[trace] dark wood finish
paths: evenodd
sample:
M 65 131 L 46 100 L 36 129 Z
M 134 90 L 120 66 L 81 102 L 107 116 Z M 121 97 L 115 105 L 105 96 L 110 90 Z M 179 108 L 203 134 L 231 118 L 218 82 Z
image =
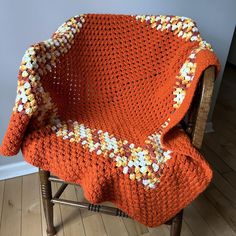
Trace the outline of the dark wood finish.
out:
M 80 202 L 72 201 L 64 199 L 59 199 L 61 195 L 66 188 L 68 184 L 79 185 L 74 183 L 64 181 L 55 176 L 50 176 L 50 172 L 39 169 L 39 171 L 41 188 L 42 192 L 43 205 L 47 224 L 47 232 L 48 236 L 55 235 L 56 231 L 53 222 L 53 204 L 57 203 L 66 205 L 73 206 L 92 211 L 99 212 L 112 215 L 124 217 L 130 217 L 125 213 L 117 208 L 112 207 Z M 200 149 L 202 142 L 208 114 L 209 112 L 215 77 L 215 67 L 212 66 L 205 70 L 201 79 L 199 83 L 198 88 L 194 97 L 186 119 L 185 124 L 186 131 L 190 136 L 193 144 L 196 148 Z M 165 223 L 171 225 L 170 236 L 181 236 L 181 232 L 183 213 L 183 209 L 179 213 L 170 220 Z M 62 184 L 52 199 L 51 181 L 55 182 L 62 183 Z
M 50 176 L 49 178 L 49 182 L 50 181 L 61 183 L 66 183 L 67 184 L 79 186 L 79 184 L 74 183 L 65 181 L 59 178 L 54 176 Z
M 53 223 L 53 203 L 51 202 L 52 196 L 51 182 L 48 179 L 50 175 L 50 173 L 49 171 L 45 171 L 41 169 L 39 169 L 40 184 L 41 190 L 42 200 L 45 217 L 47 226 L 47 235 L 49 236 L 53 236 L 56 234 L 56 230 Z
M 182 222 L 183 214 L 183 210 L 181 210 L 172 220 L 170 232 L 170 236 L 180 236 L 181 234 Z
M 202 89 L 200 101 L 197 112 L 196 116 L 196 120 L 194 124 L 192 135 L 192 142 L 194 146 L 200 149 L 202 144 L 204 133 L 209 112 L 210 108 L 213 91 L 214 87 L 215 75 L 215 68 L 216 67 L 212 66 L 205 70 L 203 77 L 202 88 Z
M 67 183 L 62 183 L 60 187 L 55 194 L 53 198 L 57 198 L 56 199 L 60 197 L 68 185 Z
M 50 201 L 53 203 L 57 203 L 70 206 L 74 206 L 82 209 L 86 209 L 90 211 L 97 212 L 98 212 L 115 216 L 126 217 L 124 218 L 129 218 L 129 216 L 125 213 L 119 209 L 118 208 L 110 207 L 111 206 L 96 205 L 84 202 L 80 202 L 68 200 L 62 199 L 54 198 Z
M 187 114 L 186 117 L 184 124 L 185 131 L 188 133 L 191 138 L 192 142 L 195 146 L 195 147 L 200 148 L 202 143 L 205 128 L 208 114 L 209 112 L 214 85 L 215 77 L 215 68 L 216 67 L 212 66 L 207 69 L 204 72 L 198 84 L 198 86 L 195 92 L 191 105 Z

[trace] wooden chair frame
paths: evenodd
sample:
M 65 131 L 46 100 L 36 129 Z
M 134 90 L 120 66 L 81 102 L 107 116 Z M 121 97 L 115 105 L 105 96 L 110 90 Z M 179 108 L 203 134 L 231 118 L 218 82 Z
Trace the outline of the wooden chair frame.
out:
M 39 168 L 40 183 L 44 212 L 46 220 L 47 228 L 47 235 L 52 236 L 56 234 L 56 230 L 53 223 L 53 205 L 57 203 L 76 207 L 96 212 L 99 212 L 116 216 L 129 217 L 128 215 L 117 208 L 107 206 L 97 205 L 87 203 L 68 200 L 59 198 L 68 185 L 69 184 L 73 184 L 75 183 L 66 182 L 59 178 L 51 175 L 49 171 L 45 171 Z M 194 97 L 190 108 L 184 119 L 181 123 L 184 128 L 191 138 L 193 145 L 200 150 L 202 142 L 207 119 L 210 107 L 214 84 L 215 78 L 215 67 L 211 66 L 205 70 L 199 82 L 197 90 Z M 175 216 L 165 224 L 171 225 L 170 236 L 180 236 L 182 224 L 183 210 Z M 56 182 L 61 183 L 60 187 L 54 195 L 53 197 L 52 193 L 51 182 Z

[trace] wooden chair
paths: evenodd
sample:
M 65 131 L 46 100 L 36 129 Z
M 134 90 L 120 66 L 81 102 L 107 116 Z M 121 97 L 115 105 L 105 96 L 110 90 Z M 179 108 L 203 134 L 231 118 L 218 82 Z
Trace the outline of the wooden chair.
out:
M 76 207 L 96 212 L 99 212 L 116 216 L 125 217 L 129 217 L 127 214 L 116 208 L 112 207 L 99 205 L 95 205 L 87 203 L 72 201 L 59 198 L 68 185 L 73 183 L 66 182 L 54 176 L 51 176 L 50 172 L 39 169 L 40 182 L 43 204 L 44 212 L 46 220 L 47 228 L 47 235 L 50 236 L 57 234 L 53 222 L 53 206 L 57 203 Z M 200 150 L 204 134 L 205 127 L 210 107 L 211 99 L 214 85 L 215 75 L 215 67 L 211 66 L 205 70 L 199 82 L 198 87 L 196 91 L 190 108 L 184 119 L 182 120 L 181 124 L 191 138 L 193 145 Z M 182 224 L 183 210 L 180 212 L 165 224 L 171 225 L 170 234 L 172 236 L 180 236 Z M 60 187 L 54 195 L 52 193 L 51 182 L 56 182 L 61 183 Z

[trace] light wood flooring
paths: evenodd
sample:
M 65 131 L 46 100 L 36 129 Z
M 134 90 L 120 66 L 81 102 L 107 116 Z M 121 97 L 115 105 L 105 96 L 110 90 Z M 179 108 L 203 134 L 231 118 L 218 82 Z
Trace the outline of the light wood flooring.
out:
M 236 235 L 236 119 L 236 96 L 236 69 L 228 66 L 225 72 L 223 84 L 214 114 L 214 123 L 215 133 L 210 133 L 205 135 L 202 151 L 214 169 L 214 178 L 207 190 L 185 209 L 182 236 L 231 236 Z M 0 182 L 0 236 L 46 236 L 45 227 L 45 222 L 40 197 L 39 182 L 37 174 L 15 178 Z M 149 229 L 130 219 L 123 219 L 106 215 L 94 213 L 65 206 L 55 205 L 55 224 L 58 230 L 57 236 L 134 236 L 138 235 L 147 236 L 152 236 L 156 235 L 165 236 L 169 235 L 169 227 L 164 225 L 155 229 Z M 83 199 L 81 191 L 72 186 L 65 191 L 64 196 L 71 199 L 79 200 Z M 53 189 L 59 188 L 57 184 L 54 184 Z

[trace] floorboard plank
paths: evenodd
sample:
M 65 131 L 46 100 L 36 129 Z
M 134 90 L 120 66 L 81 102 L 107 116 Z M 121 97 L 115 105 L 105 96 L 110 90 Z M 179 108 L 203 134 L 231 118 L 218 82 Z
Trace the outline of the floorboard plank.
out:
M 152 228 L 148 228 L 149 231 L 149 235 L 152 236 L 169 236 L 170 234 L 170 227 L 166 225 L 162 224 L 164 225 L 157 226 L 159 227 Z
M 229 182 L 234 189 L 236 189 L 236 172 L 232 171 L 230 172 L 224 173 L 223 175 L 225 179 Z
M 204 194 L 206 197 L 217 210 L 223 217 L 225 220 L 230 226 L 234 231 L 236 234 L 236 210 L 232 205 L 230 201 L 213 185 L 209 186 L 211 187 L 208 187 Z
M 105 226 L 106 231 L 108 236 L 127 236 L 129 235 L 124 224 L 124 223 L 120 217 L 108 215 L 106 214 L 101 214 L 103 222 Z
M 220 141 L 219 136 L 216 132 L 214 133 L 210 133 L 206 135 L 205 136 L 204 140 L 208 147 L 209 147 L 220 156 L 225 163 L 227 163 L 227 165 L 235 171 L 236 171 L 236 158 L 232 154 L 228 152 L 226 148 L 227 142 L 224 142 Z
M 21 236 L 21 217 L 22 217 L 21 213 L 22 189 L 22 177 L 11 179 L 10 179 L 5 182 L 5 189 L 4 194 L 2 215 L 0 233 L 1 236 Z
M 236 208 L 236 189 L 234 189 L 231 185 L 223 176 L 218 173 L 218 171 L 214 171 L 213 178 L 213 180 L 212 181 L 217 188 L 225 197 L 229 199 L 235 208 Z
M 124 223 L 124 224 L 129 235 L 130 236 L 138 236 L 138 233 L 136 229 L 136 225 L 134 221 L 135 220 L 133 220 L 129 218 L 124 218 L 122 219 Z
M 186 222 L 195 236 L 201 236 L 199 235 L 209 236 L 213 236 L 215 235 L 213 231 L 210 229 L 208 224 L 207 223 L 196 210 L 191 204 L 189 206 L 185 208 L 184 213 L 184 218 Z
M 3 205 L 4 193 L 5 185 L 5 181 L 3 180 L 4 181 L 0 181 L 0 229 L 1 227 L 1 223 L 2 213 Z
M 220 174 L 232 171 L 233 169 L 225 162 L 224 161 L 216 152 L 209 147 L 208 146 L 206 142 L 204 142 L 203 147 L 202 145 L 201 151 L 204 156 L 209 163 L 214 169 L 218 170 Z
M 184 219 L 183 220 L 182 225 L 181 236 L 194 236 L 194 235 L 187 223 L 186 223 Z
M 192 204 L 199 213 L 201 216 L 207 223 L 216 236 L 231 236 L 235 235 L 235 233 L 229 225 L 224 219 L 217 211 L 213 205 L 212 207 L 212 205 L 208 199 L 206 199 L 204 195 L 200 195 Z
M 134 221 L 135 227 L 138 234 L 139 235 L 149 232 L 147 227 L 143 225 L 136 221 Z
M 92 214 L 94 215 L 90 215 L 84 218 L 83 217 L 83 221 L 85 228 L 86 236 L 107 236 L 107 235 L 104 224 L 103 223 L 102 218 L 100 214 Z
M 39 187 L 38 189 L 39 184 L 39 180 L 37 175 L 33 174 L 31 175 L 27 175 L 23 177 L 22 194 L 22 236 L 41 236 L 42 234 L 41 222 L 40 211 L 40 202 Z
M 60 206 L 61 210 L 61 214 L 63 223 L 64 232 L 64 236 L 75 236 L 73 235 L 85 236 L 85 232 L 83 223 L 80 211 L 78 208 L 74 207 L 66 206 L 67 205 L 62 205 Z M 68 185 L 68 186 L 61 196 L 62 199 L 66 199 L 70 200 L 77 201 L 77 198 L 75 188 L 73 185 Z

